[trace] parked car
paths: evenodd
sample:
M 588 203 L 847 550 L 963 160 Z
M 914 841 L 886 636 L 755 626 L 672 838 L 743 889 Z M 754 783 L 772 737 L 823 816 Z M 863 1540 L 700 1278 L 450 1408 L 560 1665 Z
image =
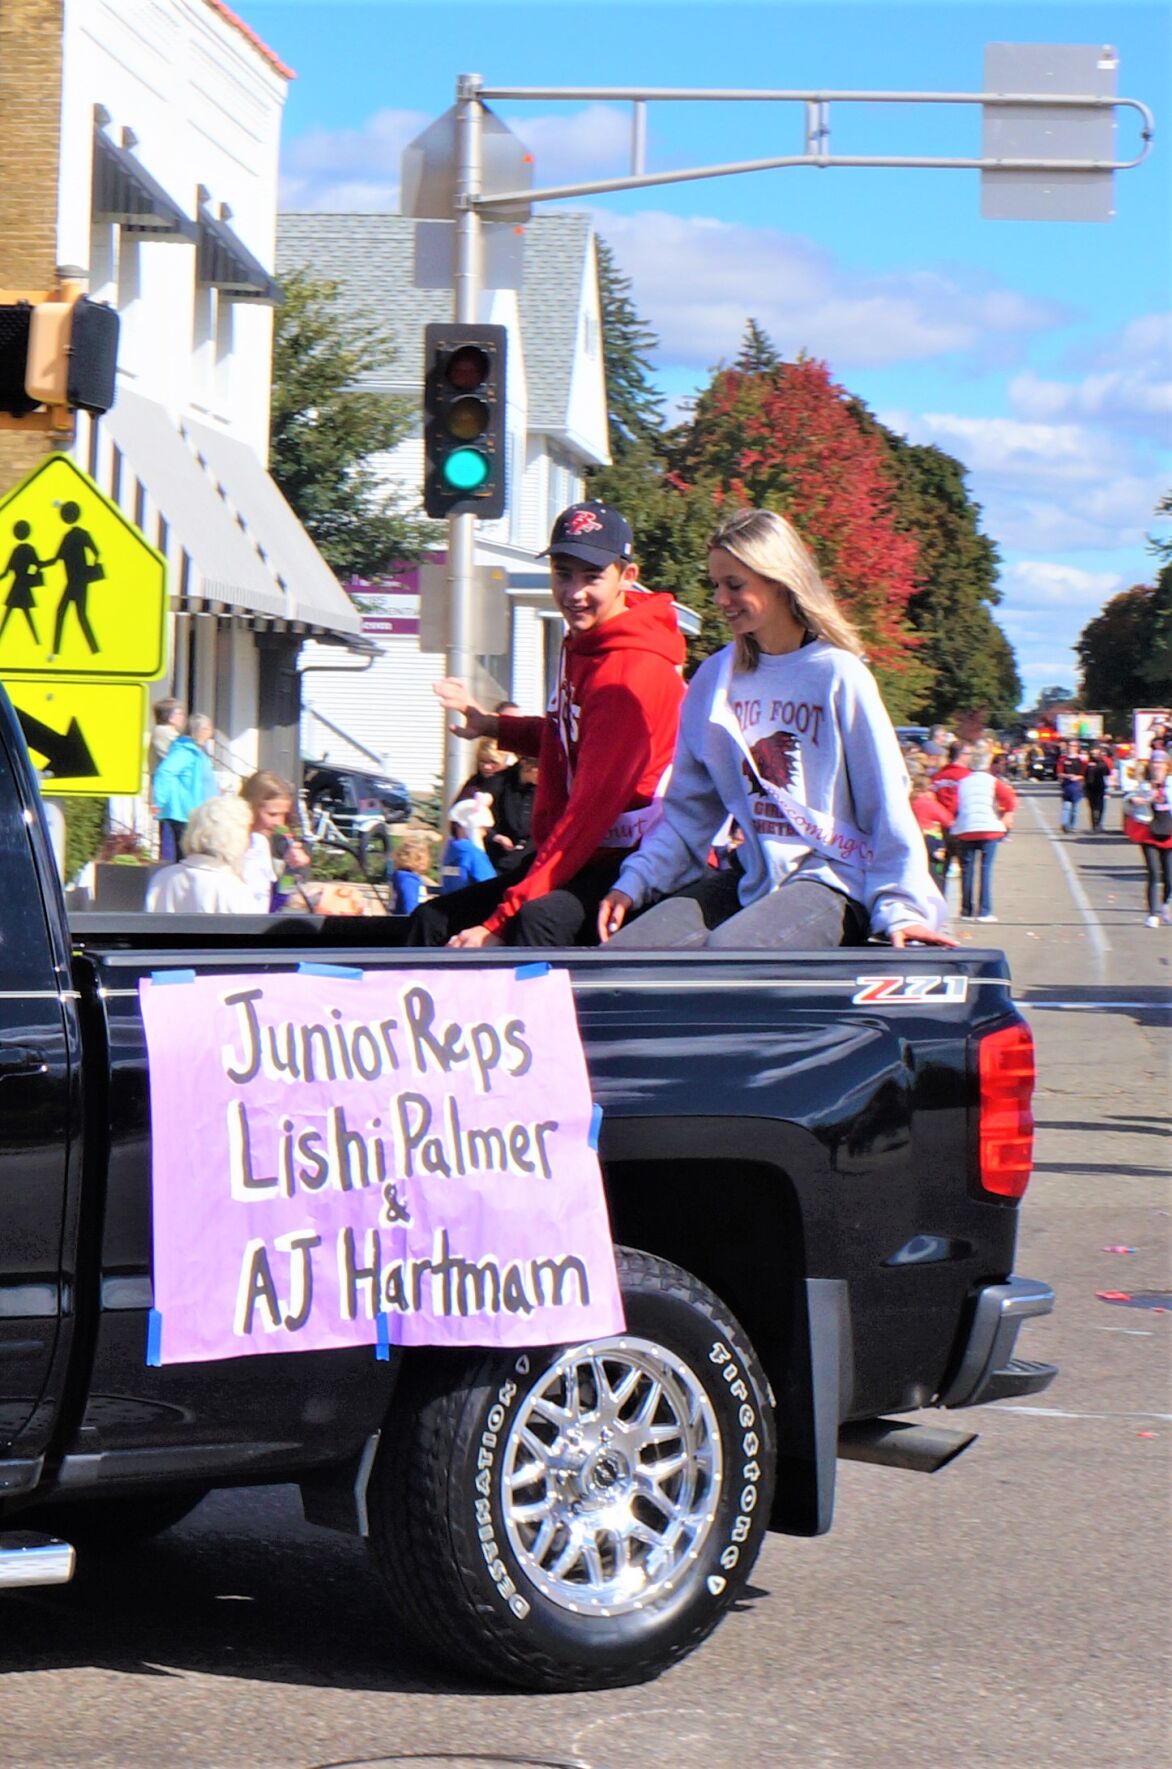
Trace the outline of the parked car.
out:
M 412 806 L 409 791 L 402 782 L 385 775 L 323 760 L 303 759 L 303 782 L 306 801 L 312 815 L 322 806 L 328 810 L 335 825 L 344 836 L 352 836 L 355 817 L 375 814 L 388 823 L 405 821 L 411 816 Z
M 912 746 L 921 745 L 927 741 L 930 735 L 929 727 L 919 725 L 895 726 L 897 737 L 902 748 L 906 749 Z

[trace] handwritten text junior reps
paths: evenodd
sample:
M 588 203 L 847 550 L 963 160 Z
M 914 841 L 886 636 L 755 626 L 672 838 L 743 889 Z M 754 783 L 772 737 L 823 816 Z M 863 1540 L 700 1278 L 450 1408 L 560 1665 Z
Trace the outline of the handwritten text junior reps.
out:
M 231 1195 L 239 1201 L 332 1189 L 344 1191 L 383 1186 L 388 1178 L 456 1177 L 488 1171 L 551 1179 L 549 1140 L 560 1127 L 557 1119 L 510 1121 L 500 1093 L 503 1084 L 528 1074 L 534 1060 L 523 1019 L 482 1020 L 466 1024 L 441 1019 L 430 991 L 415 984 L 403 991 L 400 1014 L 369 1021 L 348 1020 L 337 1006 L 316 1022 L 266 1019 L 264 987 L 254 986 L 222 997 L 236 1014 L 236 1042 L 220 1048 L 224 1074 L 242 1093 L 227 1102 Z M 357 1127 L 348 1122 L 344 1105 L 332 1105 L 310 1125 L 293 1110 L 277 1119 L 275 1139 L 270 1126 L 264 1158 L 258 1154 L 246 1096 L 249 1085 L 260 1077 L 279 1082 L 391 1082 L 384 1111 Z M 434 1081 L 463 1070 L 471 1076 L 475 1095 L 486 1100 L 488 1122 L 470 1124 L 454 1093 L 435 1088 Z M 433 1083 L 428 1091 L 399 1082 Z

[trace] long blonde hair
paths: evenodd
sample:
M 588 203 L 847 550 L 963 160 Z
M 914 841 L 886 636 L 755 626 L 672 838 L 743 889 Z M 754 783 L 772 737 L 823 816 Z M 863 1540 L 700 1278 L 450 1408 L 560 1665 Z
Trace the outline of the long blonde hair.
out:
M 784 518 L 769 510 L 740 509 L 724 520 L 709 542 L 709 549 L 724 549 L 747 568 L 787 592 L 795 617 L 814 635 L 857 656 L 864 656 L 865 646 L 852 622 L 843 614 L 821 578 L 815 560 L 791 524 Z M 736 636 L 735 668 L 742 673 L 756 669 L 761 651 L 753 635 Z

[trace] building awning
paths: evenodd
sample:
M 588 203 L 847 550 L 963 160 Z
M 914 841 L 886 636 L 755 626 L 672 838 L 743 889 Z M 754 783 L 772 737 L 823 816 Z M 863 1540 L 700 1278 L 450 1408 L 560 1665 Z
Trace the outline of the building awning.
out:
M 180 569 L 170 576 L 179 609 L 199 613 L 206 604 L 245 616 L 287 621 L 292 618 L 292 597 L 282 592 L 254 546 L 249 543 L 233 513 L 204 474 L 165 407 L 120 387 L 116 403 L 101 422 L 122 455 L 124 467 L 142 483 L 155 515 L 167 525 L 167 555 L 179 561 Z M 148 538 L 156 538 L 152 523 L 142 523 Z
M 280 286 L 247 248 L 224 219 L 215 219 L 201 202 L 198 212 L 197 282 L 200 287 L 214 287 L 227 300 L 244 300 L 279 306 L 284 298 Z
M 247 444 L 184 416 L 180 428 L 233 513 L 245 536 L 251 541 L 288 599 L 287 618 L 323 635 L 361 636 L 361 617 L 256 454 Z
M 94 135 L 92 213 L 94 221 L 117 224 L 130 232 L 156 240 L 195 243 L 198 232 L 196 222 L 188 216 L 130 150 L 135 138 L 127 132 L 128 140 L 124 146 L 116 143 L 98 126 Z

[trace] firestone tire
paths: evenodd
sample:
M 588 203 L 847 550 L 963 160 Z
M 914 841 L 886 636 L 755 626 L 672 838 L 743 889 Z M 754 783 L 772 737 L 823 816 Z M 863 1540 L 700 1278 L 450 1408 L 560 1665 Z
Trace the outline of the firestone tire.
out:
M 374 1471 L 369 1496 L 373 1550 L 405 1631 L 450 1662 L 533 1691 L 585 1691 L 642 1682 L 661 1673 L 702 1642 L 741 1593 L 761 1546 L 771 1506 L 776 1460 L 775 1424 L 765 1376 L 742 1330 L 718 1299 L 687 1272 L 644 1253 L 618 1250 L 627 1326 L 624 1335 L 577 1346 L 504 1353 L 441 1353 L 406 1368 Z

